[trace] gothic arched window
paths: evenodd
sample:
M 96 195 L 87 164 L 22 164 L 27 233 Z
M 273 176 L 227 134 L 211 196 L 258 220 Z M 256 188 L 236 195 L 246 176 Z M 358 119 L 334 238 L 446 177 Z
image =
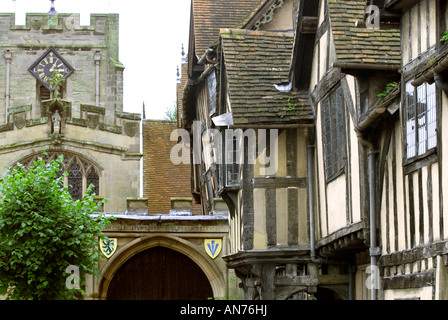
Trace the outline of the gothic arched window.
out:
M 94 185 L 92 192 L 96 195 L 100 195 L 100 183 L 101 169 L 91 162 L 81 156 L 69 153 L 63 153 L 64 159 L 61 165 L 61 170 L 57 174 L 58 179 L 65 172 L 69 173 L 64 178 L 63 186 L 67 186 L 69 192 L 73 199 L 77 200 L 81 200 L 90 184 Z M 47 163 L 58 158 L 62 154 L 57 152 L 48 152 L 48 155 L 36 154 L 26 157 L 19 161 L 22 164 L 27 167 L 31 167 L 36 160 L 40 157 Z

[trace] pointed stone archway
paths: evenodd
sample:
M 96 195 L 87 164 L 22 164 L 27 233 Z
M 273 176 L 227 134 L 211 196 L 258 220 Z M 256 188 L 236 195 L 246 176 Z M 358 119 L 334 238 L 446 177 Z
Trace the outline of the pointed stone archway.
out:
M 225 297 L 225 282 L 222 273 L 206 254 L 198 250 L 193 243 L 179 237 L 160 235 L 152 235 L 141 238 L 137 238 L 132 241 L 119 250 L 103 267 L 100 280 L 99 295 L 100 299 L 105 300 L 109 298 L 108 293 L 114 300 L 119 298 L 113 291 L 117 291 L 117 283 L 111 283 L 118 279 L 113 277 L 117 274 L 123 276 L 126 271 L 119 270 L 123 267 L 132 268 L 131 264 L 140 263 L 139 260 L 151 261 L 150 254 L 163 255 L 168 259 L 188 264 L 194 271 L 197 275 L 202 287 L 204 287 L 203 280 L 206 279 L 210 286 L 210 292 L 204 291 L 207 296 L 202 298 L 217 297 Z M 178 296 L 172 295 L 173 299 L 188 299 L 188 296 Z M 152 281 L 148 277 L 145 281 Z M 146 298 L 152 295 L 147 293 Z M 163 294 L 158 298 L 163 299 Z M 187 279 L 185 285 L 189 285 Z M 134 299 L 137 295 L 129 298 Z M 170 299 L 169 295 L 164 297 Z M 200 296 L 195 296 L 194 300 Z M 169 273 L 169 270 L 164 271 Z
M 209 282 L 206 276 L 195 262 L 185 255 L 177 251 L 162 246 L 158 246 L 143 251 L 135 255 L 125 262 L 115 274 L 110 283 L 107 292 L 107 300 L 206 300 L 212 297 L 213 293 Z

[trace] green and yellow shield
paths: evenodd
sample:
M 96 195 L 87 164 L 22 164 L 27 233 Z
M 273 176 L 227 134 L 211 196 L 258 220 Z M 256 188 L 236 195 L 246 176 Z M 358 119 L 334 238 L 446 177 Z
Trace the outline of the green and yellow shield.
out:
M 99 244 L 101 252 L 103 253 L 106 258 L 110 258 L 115 252 L 117 248 L 117 238 L 113 238 L 105 237 L 104 238 L 99 240 Z

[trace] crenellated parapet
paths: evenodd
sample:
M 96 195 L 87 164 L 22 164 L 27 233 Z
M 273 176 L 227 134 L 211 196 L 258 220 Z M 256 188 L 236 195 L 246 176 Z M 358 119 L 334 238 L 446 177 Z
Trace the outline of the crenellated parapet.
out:
M 111 31 L 118 31 L 119 21 L 119 14 L 90 14 L 90 25 L 80 25 L 80 13 L 60 13 L 51 18 L 45 13 L 27 13 L 26 16 L 25 25 L 15 25 L 15 13 L 0 13 L 0 27 L 4 32 L 7 29 L 17 31 L 24 30 L 28 31 L 43 32 L 74 32 L 72 33 L 90 31 L 95 32 L 96 35 L 103 35 L 107 33 L 109 27 Z

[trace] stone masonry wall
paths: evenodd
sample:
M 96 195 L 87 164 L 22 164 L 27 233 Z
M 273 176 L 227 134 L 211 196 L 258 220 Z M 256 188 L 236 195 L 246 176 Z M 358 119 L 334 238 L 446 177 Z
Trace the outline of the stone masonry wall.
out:
M 114 125 L 116 111 L 123 112 L 123 74 L 124 66 L 119 62 L 118 51 L 118 37 L 119 19 L 117 14 L 91 14 L 91 26 L 80 26 L 80 19 L 79 14 L 60 14 L 55 17 L 54 21 L 49 19 L 47 14 L 27 14 L 26 25 L 22 26 L 14 25 L 15 18 L 13 14 L 1 13 L 0 18 L 0 125 L 5 123 L 6 69 L 5 53 L 8 49 L 11 54 L 10 79 L 10 106 L 15 107 L 25 105 L 32 105 L 32 118 L 41 117 L 40 102 L 37 98 L 37 82 L 27 69 L 49 48 L 53 47 L 75 70 L 73 74 L 67 78 L 65 99 L 72 101 L 72 111 L 74 117 L 79 117 L 81 104 L 96 105 L 96 67 L 94 57 L 97 52 L 101 54 L 100 67 L 100 102 L 98 107 L 105 108 L 105 123 Z

